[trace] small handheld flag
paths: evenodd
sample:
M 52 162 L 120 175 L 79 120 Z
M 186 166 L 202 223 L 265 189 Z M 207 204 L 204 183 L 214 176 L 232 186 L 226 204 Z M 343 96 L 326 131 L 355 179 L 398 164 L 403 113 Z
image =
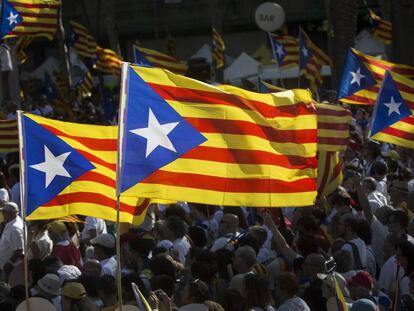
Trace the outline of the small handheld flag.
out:
M 218 31 L 214 28 L 212 30 L 213 34 L 212 47 L 212 56 L 215 63 L 215 67 L 218 69 L 225 66 L 225 57 L 224 52 L 226 48 L 222 37 Z
M 378 39 L 382 41 L 386 44 L 391 44 L 392 40 L 392 25 L 390 22 L 383 19 L 376 14 L 370 9 L 369 10 L 369 17 L 371 24 L 374 36 Z

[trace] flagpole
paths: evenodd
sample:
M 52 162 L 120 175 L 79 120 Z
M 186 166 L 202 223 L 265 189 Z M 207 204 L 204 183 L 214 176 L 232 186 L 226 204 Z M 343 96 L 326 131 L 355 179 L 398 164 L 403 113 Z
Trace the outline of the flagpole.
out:
M 61 67 L 64 75 L 66 76 L 65 83 L 69 94 L 72 84 L 70 62 L 68 50 L 67 46 L 65 42 L 65 34 L 63 25 L 62 8 L 63 7 L 59 7 L 59 21 L 58 36 L 59 48 L 62 59 Z
M 25 294 L 26 306 L 28 311 L 30 311 L 29 296 L 29 277 L 28 262 L 27 231 L 26 210 L 25 189 L 24 166 L 23 143 L 22 120 L 22 111 L 18 110 L 17 113 L 18 125 L 19 147 L 19 162 L 20 184 L 20 207 L 22 212 L 23 226 L 23 250 L 24 254 L 23 258 L 24 270 Z
M 122 65 L 121 78 L 119 107 L 118 118 L 118 140 L 116 172 L 116 186 L 117 208 L 117 236 L 116 241 L 117 263 L 117 278 L 118 296 L 120 307 L 119 311 L 122 311 L 122 296 L 121 265 L 120 238 L 120 196 L 121 192 L 120 185 L 120 177 L 122 168 L 121 163 L 123 141 L 119 138 L 123 137 L 123 128 L 125 112 L 126 104 L 126 85 L 128 74 L 128 69 L 129 63 L 123 61 Z

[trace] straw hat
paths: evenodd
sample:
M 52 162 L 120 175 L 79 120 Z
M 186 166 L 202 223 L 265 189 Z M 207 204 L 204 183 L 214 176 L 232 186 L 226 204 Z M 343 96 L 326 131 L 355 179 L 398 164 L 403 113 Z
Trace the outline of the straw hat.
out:
M 38 310 L 47 311 L 56 311 L 56 309 L 52 303 L 51 303 L 47 300 L 43 298 L 37 297 L 30 297 L 27 302 L 26 300 L 20 303 L 16 309 L 16 311 Z M 28 309 L 28 305 L 29 303 L 29 307 Z

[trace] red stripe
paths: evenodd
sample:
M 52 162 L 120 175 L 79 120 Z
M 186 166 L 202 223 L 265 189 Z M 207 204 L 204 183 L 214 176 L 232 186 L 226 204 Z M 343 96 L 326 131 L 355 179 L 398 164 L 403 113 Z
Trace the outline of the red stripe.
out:
M 195 102 L 229 106 L 256 111 L 260 113 L 265 117 L 269 118 L 273 118 L 277 116 L 282 117 L 294 117 L 300 115 L 311 115 L 316 113 L 312 105 L 302 103 L 298 103 L 290 105 L 279 106 L 275 107 L 262 102 L 247 99 L 231 94 L 222 93 L 183 88 L 150 83 L 148 83 L 164 100 L 172 100 L 186 102 Z
M 349 129 L 349 124 L 347 123 L 330 123 L 318 122 L 318 129 L 336 130 L 340 130 L 344 131 Z
M 289 193 L 308 192 L 316 190 L 316 178 L 305 178 L 289 182 L 276 179 L 263 179 L 257 178 L 245 179 L 227 178 L 186 173 L 177 173 L 158 170 L 140 182 L 142 183 L 159 184 L 191 188 L 224 192 L 247 193 Z
M 414 118 L 411 114 L 411 116 L 405 118 L 399 121 L 401 122 L 408 123 L 406 124 L 414 125 Z
M 317 129 L 289 130 L 281 130 L 266 126 L 262 126 L 252 122 L 231 120 L 231 126 L 228 120 L 209 119 L 199 118 L 192 118 L 186 117 L 185 119 L 195 128 L 202 133 L 214 133 L 227 134 L 250 135 L 262 138 L 272 142 L 285 143 L 295 143 L 299 144 L 310 143 L 316 143 Z
M 9 148 L 12 149 L 17 148 L 19 147 L 18 143 L 14 144 L 2 144 L 0 139 L 0 149 L 5 149 Z
M 85 181 L 96 182 L 100 184 L 105 185 L 114 189 L 115 192 L 116 186 L 116 181 L 113 179 L 107 176 L 98 173 L 93 171 L 88 171 L 79 177 L 76 181 Z
M 349 138 L 342 138 L 326 137 L 322 137 L 318 136 L 318 144 L 335 145 L 342 145 L 340 146 L 347 145 L 348 143 Z
M 51 24 L 36 22 L 23 22 L 16 27 L 29 28 L 31 27 L 36 28 L 43 28 L 48 30 L 51 29 L 57 29 L 57 18 L 55 24 Z
M 2 134 L 0 130 L 0 140 L 13 139 L 18 140 L 18 136 L 17 134 L 11 135 L 3 135 L 3 132 Z
M 62 194 L 55 197 L 47 203 L 42 206 L 44 207 L 48 207 L 52 206 L 69 204 L 74 203 L 87 203 L 100 205 L 116 210 L 116 200 L 107 197 L 101 194 L 96 193 L 92 192 L 74 192 L 67 194 Z M 120 211 L 129 213 L 133 215 L 135 214 L 135 207 L 121 202 L 120 207 Z M 93 213 L 92 209 L 90 212 Z
M 340 117 L 347 116 L 351 116 L 351 112 L 350 111 L 345 109 L 341 110 L 336 110 L 322 107 L 318 105 L 316 105 L 316 110 L 319 117 L 319 115 L 324 116 L 342 116 Z
M 174 63 L 178 63 L 177 60 L 169 56 L 165 55 L 157 55 L 149 53 L 144 52 L 141 50 L 140 49 L 141 54 L 142 52 L 145 57 L 150 57 L 156 60 L 163 61 L 171 62 Z
M 88 152 L 78 149 L 77 150 L 78 152 L 90 161 L 103 166 L 115 172 L 116 170 L 116 164 L 109 163 L 94 155 Z
M 43 124 L 41 125 L 55 135 L 63 137 L 72 139 L 91 149 L 95 151 L 112 151 L 117 152 L 117 139 L 94 138 L 81 137 L 70 135 L 66 133 L 61 131 L 50 125 Z
M 414 133 L 407 132 L 397 129 L 389 127 L 384 129 L 380 132 L 384 133 L 397 137 L 412 141 L 414 142 Z
M 19 7 L 25 8 L 40 9 L 46 9 L 57 10 L 60 6 L 60 4 L 51 4 L 53 3 L 47 4 L 37 4 L 20 1 L 9 1 L 9 3 L 13 5 L 16 9 Z
M 353 94 L 346 97 L 344 98 L 347 99 L 352 100 L 362 104 L 371 105 L 375 105 L 376 101 L 377 100 L 366 97 L 358 95 Z
M 332 175 L 329 182 L 331 182 L 335 180 L 340 174 L 341 173 L 343 164 L 341 160 L 339 160 L 339 161 L 335 166 L 333 170 Z
M 52 19 L 57 18 L 57 12 L 55 13 L 34 13 L 24 12 L 19 14 L 23 15 L 21 16 L 23 17 L 27 17 L 42 18 L 50 18 Z
M 306 157 L 287 155 L 279 155 L 264 151 L 257 151 L 234 149 L 226 149 L 211 147 L 199 146 L 184 154 L 181 158 L 203 160 L 215 162 L 227 163 L 250 164 L 274 165 L 292 169 L 303 169 L 308 167 L 317 168 L 317 161 L 316 157 Z
M 18 130 L 17 126 L 11 126 L 9 127 L 0 127 L 0 132 L 7 131 L 16 131 Z

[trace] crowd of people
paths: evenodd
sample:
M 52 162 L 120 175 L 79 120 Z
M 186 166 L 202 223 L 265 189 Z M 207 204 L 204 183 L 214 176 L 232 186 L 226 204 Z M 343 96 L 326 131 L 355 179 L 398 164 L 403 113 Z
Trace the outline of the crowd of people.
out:
M 28 252 L 24 255 L 23 224 L 21 216 L 18 156 L 9 155 L 4 158 L 0 178 L 0 197 L 3 220 L 0 239 L 0 310 L 14 310 L 25 298 L 25 282 L 21 277 L 24 256 L 28 259 L 28 284 L 30 296 L 45 298 L 58 310 L 116 310 L 119 300 L 117 294 L 117 264 L 119 259 L 122 271 L 122 300 L 124 305 L 134 305 L 144 311 L 144 305 L 131 284 L 136 284 L 153 310 L 235 310 L 325 311 L 338 310 L 337 287 L 341 290 L 350 311 L 367 310 L 391 310 L 392 303 L 398 301 L 402 310 L 414 310 L 414 151 L 369 140 L 367 136 L 371 112 L 361 108 L 353 109 L 353 118 L 349 145 L 343 155 L 343 184 L 331 195 L 318 199 L 314 206 L 290 207 L 280 209 L 233 206 L 215 206 L 182 202 L 167 205 L 151 204 L 143 224 L 138 227 L 130 226 L 117 230 L 114 224 L 98 218 L 78 216 L 78 222 L 68 222 L 64 219 L 28 222 Z M 104 113 L 98 96 L 93 95 L 78 104 L 74 121 L 103 123 Z M 65 118 L 42 94 L 37 101 L 27 97 L 23 104 L 28 111 L 50 117 Z M 15 106 L 9 102 L 5 114 L 9 120 L 15 118 Z M 116 231 L 123 232 L 120 236 L 120 259 L 116 253 Z

